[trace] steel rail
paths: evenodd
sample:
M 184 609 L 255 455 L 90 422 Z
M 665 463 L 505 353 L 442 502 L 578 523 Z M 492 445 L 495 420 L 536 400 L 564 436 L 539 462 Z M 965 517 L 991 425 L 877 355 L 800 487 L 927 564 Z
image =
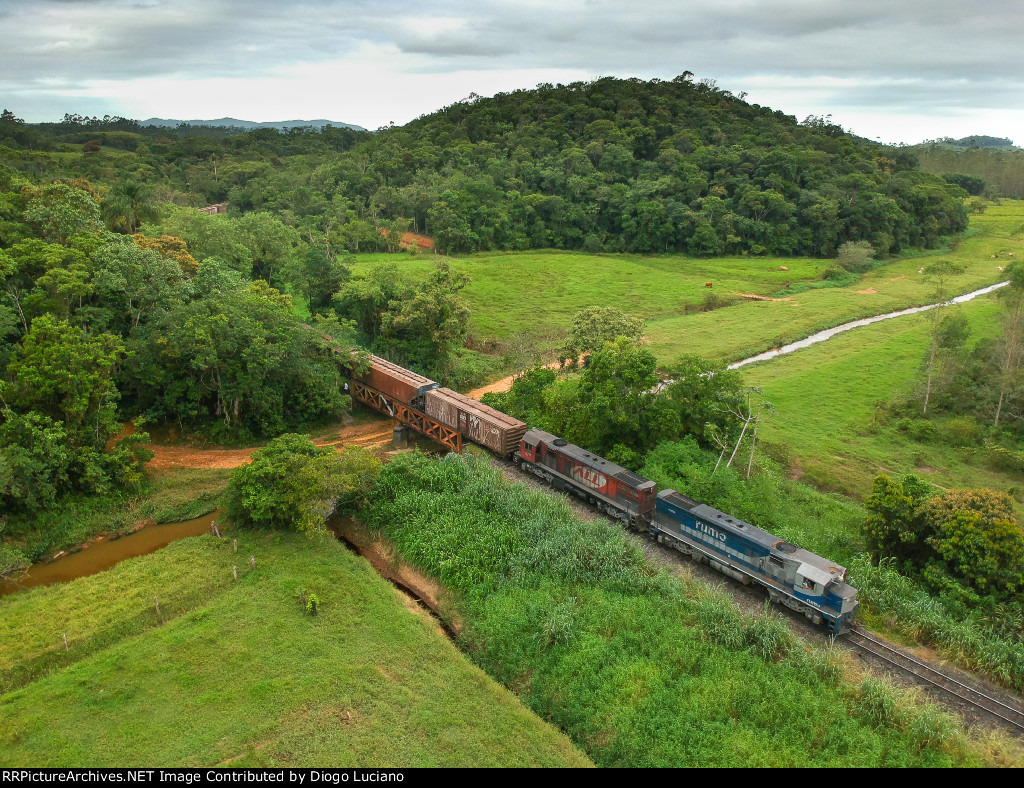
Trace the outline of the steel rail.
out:
M 999 719 L 1024 733 L 1024 712 L 968 685 L 914 657 L 906 654 L 866 634 L 861 630 L 851 630 L 844 638 L 853 646 L 892 665 L 901 671 L 912 675 L 934 686 L 982 711 Z M 883 650 L 940 678 L 940 682 L 900 663 L 885 654 Z M 1015 715 L 1020 719 L 1014 719 L 1006 716 L 999 711 L 985 706 L 983 702 L 990 703 Z M 856 640 L 858 638 L 873 645 L 867 646 Z M 949 684 L 959 687 L 962 692 L 950 687 Z

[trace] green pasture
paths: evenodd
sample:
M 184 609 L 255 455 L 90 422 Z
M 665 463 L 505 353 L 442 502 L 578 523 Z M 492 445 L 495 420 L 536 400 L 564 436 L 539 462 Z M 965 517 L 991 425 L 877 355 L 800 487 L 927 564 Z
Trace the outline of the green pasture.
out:
M 821 344 L 743 368 L 746 384 L 763 388 L 765 398 L 776 406 L 778 411 L 759 425 L 759 440 L 776 445 L 791 462 L 791 470 L 819 488 L 834 490 L 861 497 L 869 493 L 874 476 L 884 473 L 898 477 L 912 472 L 942 487 L 988 487 L 1005 490 L 1007 486 L 1021 483 L 1010 475 L 973 463 L 970 451 L 937 440 L 922 444 L 899 430 L 875 406 L 911 391 L 918 384 L 922 360 L 928 346 L 928 328 L 924 315 L 912 315 L 844 332 Z M 994 293 L 957 307 L 972 326 L 970 343 L 997 333 L 1000 306 Z
M 961 263 L 968 269 L 950 285 L 959 294 L 1001 281 L 999 269 L 1013 260 L 1010 253 L 1024 256 L 1024 201 L 1006 200 L 971 218 L 971 228 L 953 249 L 932 251 L 894 260 L 867 273 L 854 285 L 813 289 L 786 295 L 820 279 L 832 261 L 815 259 L 731 257 L 705 259 L 676 255 L 591 255 L 573 252 L 544 251 L 479 254 L 449 259 L 452 265 L 468 273 L 473 282 L 462 292 L 472 313 L 470 332 L 478 342 L 502 342 L 515 333 L 525 333 L 543 341 L 563 337 L 576 311 L 589 306 L 613 306 L 646 319 L 651 351 L 667 366 L 690 352 L 731 362 L 804 337 L 816 331 L 854 319 L 932 302 L 934 286 L 917 271 L 940 259 Z M 383 260 L 397 261 L 402 268 L 415 275 L 425 273 L 437 258 L 432 254 L 413 255 L 360 255 L 353 271 L 358 275 Z M 734 304 L 723 308 L 686 314 L 687 307 L 701 304 L 709 292 Z M 784 297 L 782 301 L 744 300 L 740 294 Z
M 816 289 L 788 296 L 784 301 L 746 303 L 710 312 L 651 320 L 647 332 L 651 349 L 663 364 L 669 365 L 685 354 L 695 353 L 732 362 L 805 337 L 817 331 L 859 318 L 933 302 L 934 284 L 918 271 L 939 259 L 957 262 L 967 267 L 964 274 L 952 280 L 950 287 L 957 294 L 972 291 L 1003 280 L 999 269 L 1014 260 L 1009 254 L 1024 255 L 1024 201 L 1004 201 L 1003 205 L 991 206 L 985 214 L 972 217 L 972 229 L 955 249 L 897 260 L 866 273 L 858 283 L 847 287 Z
M 254 766 L 586 766 L 589 762 L 562 734 L 533 715 L 511 694 L 469 663 L 428 617 L 409 611 L 399 594 L 366 563 L 331 538 L 233 531 L 240 544 L 234 555 L 230 538 L 199 537 L 181 540 L 151 555 L 126 561 L 106 572 L 59 586 L 34 589 L 0 599 L 0 666 L 4 680 L 0 702 L 0 747 L 5 767 L 250 765 Z M 307 615 L 297 596 L 302 590 L 320 597 L 320 615 Z M 60 634 L 66 630 L 70 648 L 66 653 Z M 159 598 L 161 616 L 154 611 L 154 596 Z M 232 565 L 238 566 L 238 581 L 232 581 Z M 247 563 L 255 555 L 255 571 Z
M 501 342 L 516 333 L 527 333 L 542 340 L 560 337 L 567 331 L 574 313 L 591 305 L 614 306 L 653 322 L 682 314 L 688 306 L 699 305 L 710 291 L 724 298 L 735 298 L 733 291 L 766 295 L 793 283 L 816 281 L 831 261 L 802 258 L 761 258 L 749 257 L 693 258 L 682 255 L 610 255 L 546 250 L 515 253 L 487 253 L 448 259 L 452 266 L 467 273 L 472 280 L 462 293 L 472 313 L 469 330 L 476 340 Z M 411 255 L 360 255 L 353 271 L 358 274 L 383 261 L 396 261 L 414 276 L 424 274 L 438 258 L 431 254 Z M 713 288 L 704 287 L 709 280 Z

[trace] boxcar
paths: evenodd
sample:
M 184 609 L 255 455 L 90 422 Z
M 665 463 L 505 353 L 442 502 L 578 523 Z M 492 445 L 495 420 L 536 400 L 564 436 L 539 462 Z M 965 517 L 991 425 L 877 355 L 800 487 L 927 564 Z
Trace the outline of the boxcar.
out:
M 618 465 L 544 431 L 531 428 L 521 439 L 519 453 L 513 458 L 519 465 L 544 479 L 557 488 L 569 490 L 611 515 L 638 527 L 643 527 L 655 507 L 656 486 L 654 482 L 641 477 Z
M 429 391 L 437 388 L 440 384 L 374 355 L 367 355 L 370 367 L 366 372 L 360 373 L 354 369 L 350 370 L 352 379 L 360 382 L 404 404 L 422 409 L 423 397 Z
M 448 388 L 435 388 L 424 394 L 425 414 L 461 434 L 466 439 L 486 447 L 506 458 L 517 450 L 521 438 L 528 428 L 525 423 Z

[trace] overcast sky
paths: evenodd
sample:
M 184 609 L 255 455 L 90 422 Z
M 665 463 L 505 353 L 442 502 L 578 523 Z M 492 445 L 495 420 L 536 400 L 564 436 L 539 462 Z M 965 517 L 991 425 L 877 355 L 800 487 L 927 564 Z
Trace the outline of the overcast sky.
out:
M 611 76 L 669 79 L 688 70 L 752 101 L 796 116 L 825 115 L 852 132 L 885 142 L 916 142 L 929 138 L 983 134 L 1008 137 L 1024 146 L 1024 4 L 1019 0 L 645 0 L 292 0 L 0 0 L 0 104 L 29 121 L 55 121 L 66 113 L 200 119 L 228 116 L 257 121 L 324 118 L 375 128 L 393 122 L 399 125 L 476 92 L 482 95 L 533 87 L 540 82 L 567 82 Z

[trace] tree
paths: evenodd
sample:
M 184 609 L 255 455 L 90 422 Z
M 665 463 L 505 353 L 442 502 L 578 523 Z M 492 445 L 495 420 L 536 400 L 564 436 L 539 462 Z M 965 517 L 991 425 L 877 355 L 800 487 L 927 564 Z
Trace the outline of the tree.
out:
M 118 181 L 111 191 L 104 206 L 104 214 L 110 230 L 133 235 L 142 223 L 155 221 L 159 216 L 155 206 L 152 189 L 148 185 L 129 179 Z
M 5 511 L 39 511 L 53 506 L 60 495 L 70 487 L 68 437 L 63 424 L 38 413 L 17 414 L 7 407 L 0 415 L 0 501 Z
M 924 271 L 926 279 L 934 283 L 933 297 L 938 305 L 929 310 L 926 314 L 930 325 L 930 344 L 927 365 L 927 380 L 922 413 L 926 416 L 931 392 L 936 353 L 940 342 L 940 332 L 942 311 L 949 296 L 949 284 L 953 277 L 963 274 L 963 268 L 949 261 L 940 261 L 926 267 Z
M 563 366 L 568 362 L 572 365 L 576 364 L 581 356 L 592 354 L 620 335 L 635 341 L 643 339 L 644 325 L 642 320 L 627 314 L 613 307 L 598 307 L 594 306 L 581 310 L 574 315 L 568 337 L 559 351 L 559 361 Z
M 199 264 L 189 252 L 186 243 L 182 239 L 168 235 L 162 235 L 157 238 L 150 238 L 138 233 L 132 236 L 133 241 L 142 249 L 155 251 L 163 257 L 174 261 L 179 267 L 183 276 L 188 279 L 197 273 Z
M 985 489 L 948 490 L 926 502 L 921 508 L 921 514 L 932 534 L 927 540 L 941 561 L 941 568 L 979 593 L 1002 597 L 1024 588 L 1024 532 L 1015 519 L 1013 501 L 1007 494 Z
M 932 493 L 929 485 L 913 475 L 908 475 L 901 481 L 894 481 L 884 474 L 874 479 L 872 492 L 865 501 L 865 507 L 868 513 L 862 527 L 874 564 L 882 558 L 893 557 L 902 561 L 916 561 L 920 564 L 927 554 L 924 548 L 928 534 L 919 508 Z
M 115 405 L 118 396 L 113 377 L 126 350 L 118 337 L 105 333 L 92 335 L 50 315 L 42 315 L 33 321 L 31 328 L 8 371 L 10 380 L 0 388 L 0 394 L 12 407 L 25 411 L 36 411 L 64 424 L 72 441 L 102 445 L 116 426 Z
M 342 261 L 338 260 L 329 253 L 329 248 L 322 244 L 310 244 L 301 258 L 290 273 L 290 279 L 306 300 L 310 313 L 315 314 L 330 308 L 333 298 L 350 277 L 349 269 Z M 345 256 L 345 261 L 355 261 L 353 256 Z
M 468 329 L 469 311 L 459 297 L 459 293 L 470 281 L 466 275 L 452 269 L 446 261 L 438 262 L 425 281 L 416 283 L 407 278 L 394 262 L 376 266 L 366 277 L 349 282 L 334 298 L 335 309 L 341 318 L 354 321 L 372 349 L 385 355 L 394 361 L 419 368 L 427 374 L 443 377 L 450 369 L 450 353 L 464 343 Z
M 251 264 L 251 274 L 253 279 L 261 279 L 272 285 L 276 283 L 275 275 L 291 263 L 296 247 L 300 244 L 299 234 L 276 217 L 266 212 L 246 214 L 234 222 L 235 243 L 243 247 Z
M 284 527 L 311 534 L 324 529 L 326 519 L 334 512 L 358 507 L 368 493 L 382 463 L 371 453 L 362 447 L 348 447 L 340 454 L 332 447 L 316 447 L 306 436 L 287 434 L 274 439 L 266 446 L 253 453 L 251 463 L 233 470 L 225 497 L 225 509 L 228 517 L 240 525 L 254 527 Z
M 837 264 L 848 271 L 860 273 L 870 268 L 874 257 L 874 249 L 868 241 L 851 241 L 843 244 L 839 247 L 837 258 Z
M 22 194 L 26 201 L 25 220 L 36 229 L 44 240 L 61 244 L 75 234 L 99 232 L 102 228 L 100 205 L 91 193 L 85 189 L 62 183 L 55 183 L 41 188 L 23 187 Z
M 291 299 L 260 280 L 245 287 L 232 280 L 229 272 L 206 260 L 195 280 L 201 298 L 175 303 L 132 334 L 128 346 L 134 352 L 123 377 L 137 409 L 156 418 L 205 426 L 236 438 L 239 434 L 272 435 L 321 419 L 339 416 L 351 402 L 342 392 L 337 353 L 328 352 L 319 333 L 305 326 L 292 309 Z
M 24 334 L 28 334 L 31 311 L 27 300 L 37 281 L 49 271 L 63 266 L 69 261 L 82 263 L 82 254 L 58 244 L 52 244 L 36 239 L 29 239 L 13 245 L 8 249 L 0 249 L 0 286 L 3 290 L 3 296 L 16 312 Z
M 678 434 L 674 414 L 664 398 L 651 395 L 650 391 L 658 382 L 656 357 L 636 341 L 620 335 L 592 355 L 589 363 L 581 374 L 574 398 L 575 404 L 567 402 L 564 410 L 566 421 L 566 437 L 597 453 L 637 467 L 640 463 L 640 455 L 652 448 L 659 441 Z
M 741 375 L 738 371 L 726 369 L 724 364 L 712 362 L 695 355 L 687 355 L 665 372 L 672 382 L 665 387 L 664 394 L 678 417 L 678 436 L 692 435 L 704 448 L 711 448 L 715 443 L 711 436 L 715 434 L 725 437 L 732 433 L 735 422 L 732 413 L 742 408 Z
M 382 317 L 381 338 L 383 346 L 403 354 L 414 364 L 419 365 L 435 374 L 444 374 L 450 367 L 450 352 L 463 344 L 467 335 L 470 312 L 457 295 L 470 282 L 469 277 L 458 271 L 452 270 L 446 261 L 437 263 L 425 282 L 415 289 L 411 296 L 399 304 L 389 304 L 389 311 Z
M 95 256 L 95 288 L 103 299 L 120 311 L 125 321 L 125 333 L 138 326 L 145 316 L 152 316 L 160 306 L 166 306 L 170 301 L 184 296 L 183 287 L 184 277 L 180 263 L 172 257 L 163 255 L 152 248 L 143 248 L 134 241 L 120 236 L 112 236 Z

